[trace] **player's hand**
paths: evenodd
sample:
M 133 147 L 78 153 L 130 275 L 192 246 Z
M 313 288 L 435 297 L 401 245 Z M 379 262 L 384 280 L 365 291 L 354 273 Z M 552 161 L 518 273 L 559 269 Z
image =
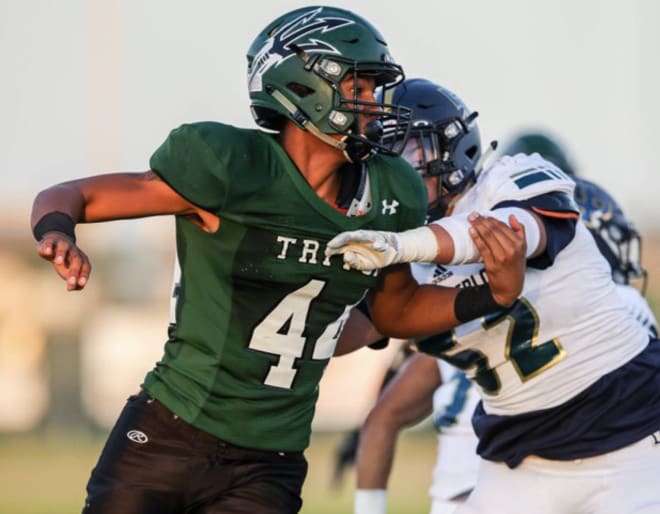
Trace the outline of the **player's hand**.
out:
M 471 225 L 470 234 L 477 248 L 482 255 L 489 283 L 494 300 L 501 306 L 510 306 L 517 299 L 522 290 L 526 265 L 526 240 L 524 227 L 513 215 L 509 216 L 510 227 L 494 218 L 482 216 L 477 213 L 472 213 L 468 218 Z
M 325 253 L 329 256 L 341 254 L 345 264 L 356 270 L 368 271 L 386 267 L 394 264 L 414 262 L 432 262 L 437 255 L 438 247 L 436 236 L 430 228 L 425 226 L 397 233 L 384 231 L 359 230 L 340 233 L 328 242 Z
M 397 233 L 392 232 L 365 230 L 355 230 L 341 233 L 328 242 L 325 252 L 327 256 L 342 254 L 344 263 L 354 269 L 365 271 L 381 268 L 401 262 L 400 241 Z
M 46 233 L 38 243 L 38 254 L 43 258 L 51 262 L 55 270 L 61 278 L 66 281 L 68 291 L 79 290 L 84 288 L 89 278 L 91 271 L 91 265 L 88 258 L 85 253 L 80 250 L 70 237 L 60 232 L 53 231 Z

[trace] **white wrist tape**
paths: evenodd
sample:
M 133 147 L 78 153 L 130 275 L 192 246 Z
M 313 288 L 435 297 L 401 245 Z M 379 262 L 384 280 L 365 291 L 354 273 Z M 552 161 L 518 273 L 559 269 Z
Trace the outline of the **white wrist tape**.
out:
M 428 226 L 424 226 L 398 233 L 397 250 L 397 262 L 433 262 L 437 256 L 438 250 L 438 243 L 434 232 Z
M 387 506 L 387 491 L 384 489 L 357 489 L 355 493 L 354 502 L 354 514 L 386 514 Z
M 469 214 L 458 214 L 447 217 L 432 222 L 443 228 L 453 240 L 454 246 L 454 256 L 448 264 L 462 264 L 478 262 L 482 260 L 480 255 L 469 233 L 470 224 L 467 218 Z M 531 256 L 536 250 L 540 241 L 540 230 L 536 218 L 527 210 L 517 207 L 505 207 L 490 211 L 480 212 L 481 215 L 495 218 L 509 225 L 508 218 L 512 213 L 525 228 L 526 241 L 527 245 L 526 256 Z
M 449 235 L 453 241 L 454 249 L 454 254 L 452 260 L 446 264 L 461 264 L 479 262 L 482 257 L 473 242 L 469 233 L 470 224 L 467 220 L 467 214 L 457 214 L 434 221 L 433 223 L 442 227 Z

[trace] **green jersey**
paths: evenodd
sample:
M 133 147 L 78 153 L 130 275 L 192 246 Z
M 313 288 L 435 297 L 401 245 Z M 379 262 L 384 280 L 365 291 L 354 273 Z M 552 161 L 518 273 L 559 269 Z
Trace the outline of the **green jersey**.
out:
M 367 214 L 347 217 L 318 197 L 271 134 L 209 122 L 183 126 L 173 131 L 151 158 L 151 168 L 178 193 L 195 204 L 219 216 L 221 225 L 215 233 L 206 233 L 185 216 L 176 217 L 177 262 L 181 273 L 175 288 L 175 314 L 163 357 L 146 377 L 143 388 L 189 424 L 239 446 L 276 451 L 302 451 L 308 444 L 319 382 L 351 307 L 377 282 L 377 274 L 344 269 L 341 257 L 325 258 L 325 244 L 340 231 L 362 229 L 400 231 L 423 224 L 427 194 L 419 176 L 402 158 L 377 155 L 367 162 L 372 204 Z

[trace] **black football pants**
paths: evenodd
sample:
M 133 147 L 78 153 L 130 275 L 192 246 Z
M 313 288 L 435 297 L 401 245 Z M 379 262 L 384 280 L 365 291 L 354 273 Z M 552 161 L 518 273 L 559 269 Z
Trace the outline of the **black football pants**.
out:
M 82 514 L 296 514 L 303 504 L 300 496 L 307 469 L 307 462 L 301 452 L 288 453 L 253 450 L 234 446 L 195 428 L 175 416 L 159 402 L 151 399 L 144 393 L 130 397 L 108 439 L 87 486 L 87 498 Z

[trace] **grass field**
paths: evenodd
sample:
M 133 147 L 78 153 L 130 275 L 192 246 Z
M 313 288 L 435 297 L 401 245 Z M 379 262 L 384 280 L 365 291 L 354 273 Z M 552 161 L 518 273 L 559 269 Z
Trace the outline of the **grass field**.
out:
M 6 436 L 0 437 L 0 514 L 77 514 L 81 511 L 86 481 L 99 453 L 104 440 L 87 434 Z M 390 485 L 390 514 L 417 514 L 428 512 L 429 504 L 427 493 L 431 471 L 435 458 L 435 436 L 432 432 L 422 431 L 404 433 L 401 438 Z M 354 485 L 354 473 L 351 469 L 345 476 L 343 485 L 338 489 L 331 489 L 330 484 L 333 469 L 333 453 L 340 439 L 340 434 L 314 434 L 307 456 L 310 465 L 308 478 L 303 491 L 304 504 L 301 514 L 349 514 L 352 510 L 352 496 Z

